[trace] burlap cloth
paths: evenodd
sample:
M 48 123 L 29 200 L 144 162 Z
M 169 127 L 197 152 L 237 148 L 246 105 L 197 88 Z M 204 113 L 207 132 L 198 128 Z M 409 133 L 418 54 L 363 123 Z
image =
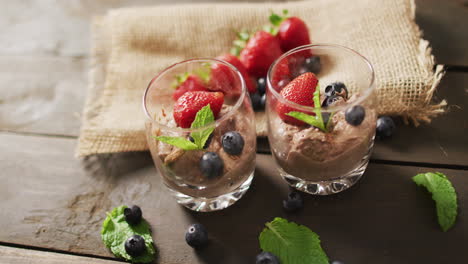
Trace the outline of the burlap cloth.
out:
M 316 0 L 286 3 L 242 3 L 185 5 L 119 9 L 110 11 L 106 16 L 94 19 L 92 26 L 93 37 L 92 42 L 90 81 L 88 97 L 85 107 L 77 155 L 82 156 L 100 153 L 138 151 L 147 150 L 144 128 L 145 117 L 141 105 L 143 92 L 151 78 L 165 67 L 182 60 L 197 57 L 213 57 L 228 51 L 235 36 L 235 30 L 259 28 L 266 23 L 270 10 L 278 12 L 287 8 L 290 14 L 301 17 L 309 26 L 312 43 L 335 43 L 353 48 L 368 58 L 375 67 L 378 93 L 380 102 L 378 110 L 379 114 L 398 115 L 417 124 L 421 121 L 429 122 L 431 118 L 444 111 L 445 101 L 435 104 L 431 102 L 434 91 L 443 74 L 442 66 L 437 66 L 434 72 L 434 61 L 428 41 L 421 39 L 421 33 L 415 22 L 415 3 L 411 0 Z M 266 126 L 263 114 L 257 117 L 257 132 L 260 137 L 266 135 Z

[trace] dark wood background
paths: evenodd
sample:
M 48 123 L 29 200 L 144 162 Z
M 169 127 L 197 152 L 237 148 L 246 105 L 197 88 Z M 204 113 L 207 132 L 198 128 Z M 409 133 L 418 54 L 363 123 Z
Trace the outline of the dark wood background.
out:
M 256 175 L 252 188 L 237 204 L 224 211 L 206 214 L 191 212 L 177 205 L 164 188 L 147 152 L 96 156 L 81 160 L 74 158 L 86 85 L 89 42 L 89 20 L 92 15 L 103 13 L 111 7 L 148 4 L 154 1 L 101 1 L 83 0 L 71 2 L 30 1 L 2 1 L 0 12 L 0 81 L 1 85 L 0 110 L 0 263 L 113 263 L 117 261 L 101 242 L 99 230 L 106 211 L 121 204 L 139 204 L 154 230 L 154 238 L 159 251 L 158 263 L 167 264 L 198 263 L 254 263 L 254 256 L 259 253 L 258 236 L 264 223 L 280 216 L 307 226 L 320 235 L 324 249 L 331 259 L 339 259 L 348 264 L 359 263 L 463 263 L 467 261 L 468 229 L 468 83 L 468 1 L 418 0 L 416 20 L 431 43 L 438 63 L 447 65 L 448 71 L 438 89 L 437 98 L 448 99 L 448 112 L 428 125 L 417 127 L 399 125 L 395 138 L 377 144 L 368 169 L 360 183 L 346 192 L 328 197 L 305 196 L 305 207 L 302 212 L 290 215 L 284 213 L 280 204 L 289 190 L 275 171 L 264 141 L 260 142 Z M 459 213 L 456 225 L 446 233 L 442 232 L 437 223 L 434 204 L 429 195 L 410 181 L 417 172 L 440 171 L 447 175 L 458 192 Z M 203 251 L 195 252 L 184 241 L 185 228 L 195 220 L 206 225 L 212 239 L 211 245 Z

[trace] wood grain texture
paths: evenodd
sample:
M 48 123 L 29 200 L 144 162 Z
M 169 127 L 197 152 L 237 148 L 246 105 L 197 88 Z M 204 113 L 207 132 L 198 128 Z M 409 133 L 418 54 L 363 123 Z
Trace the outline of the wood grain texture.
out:
M 65 263 L 74 264 L 116 264 L 121 262 L 112 261 L 108 260 L 103 260 L 94 258 L 86 257 L 82 257 L 56 253 L 47 252 L 16 248 L 0 246 L 0 263 L 17 264 L 61 264 Z
M 257 238 L 263 227 L 264 223 L 280 216 L 307 226 L 320 235 L 325 250 L 332 259 L 340 259 L 348 263 L 417 263 L 441 263 L 461 261 L 466 255 L 463 249 L 468 241 L 468 195 L 464 190 L 468 190 L 468 171 L 439 170 L 447 175 L 457 190 L 460 209 L 458 219 L 454 228 L 445 233 L 440 230 L 437 223 L 434 204 L 428 194 L 411 181 L 411 176 L 429 169 L 406 166 L 371 165 L 360 183 L 346 192 L 328 197 L 305 196 L 305 209 L 295 216 L 283 213 L 281 204 L 289 189 L 275 170 L 271 155 L 258 155 L 256 175 L 252 188 L 238 203 L 224 211 L 212 213 L 195 213 L 178 206 L 165 190 L 148 154 L 136 153 L 96 157 L 80 162 L 72 157 L 75 140 L 0 134 L 0 159 L 4 173 L 0 173 L 0 211 L 10 213 L 0 219 L 0 242 L 6 242 L 101 256 L 111 256 L 101 242 L 99 231 L 106 212 L 121 204 L 137 204 L 142 207 L 144 216 L 152 226 L 154 239 L 159 251 L 159 264 L 204 263 L 251 263 L 259 250 Z M 211 239 L 211 246 L 197 253 L 186 245 L 184 239 L 185 228 L 192 222 L 200 222 L 208 228 Z

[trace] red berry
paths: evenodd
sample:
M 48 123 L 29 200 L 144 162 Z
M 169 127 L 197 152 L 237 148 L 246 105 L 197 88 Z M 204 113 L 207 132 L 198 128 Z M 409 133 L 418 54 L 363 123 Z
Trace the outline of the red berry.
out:
M 286 19 L 280 24 L 278 34 L 278 38 L 280 43 L 281 49 L 285 52 L 292 49 L 300 46 L 309 44 L 311 43 L 307 26 L 302 20 L 297 17 L 291 17 Z
M 305 106 L 314 107 L 313 97 L 318 81 L 316 77 L 313 73 L 308 72 L 303 74 L 296 78 L 288 84 L 285 88 L 281 90 L 280 94 L 289 101 Z M 305 123 L 286 114 L 292 111 L 296 111 L 303 112 L 310 115 L 313 115 L 313 112 L 305 112 L 290 106 L 282 103 L 279 100 L 276 107 L 276 110 L 281 119 L 286 122 L 295 125 L 304 125 Z
M 224 97 L 223 93 L 219 92 L 214 92 L 196 91 L 194 92 L 187 92 L 178 99 L 174 105 L 173 117 L 177 124 L 179 126 L 183 128 L 189 128 L 194 120 L 197 113 L 200 110 L 205 106 L 209 104 L 212 111 L 215 117 L 217 117 L 223 105 L 224 101 Z
M 274 36 L 264 31 L 258 31 L 254 36 L 250 38 L 245 48 L 241 51 L 240 56 L 240 60 L 246 68 L 248 73 L 257 78 L 266 76 L 268 70 L 270 66 L 282 53 L 278 39 Z
M 236 80 L 237 76 L 226 66 L 218 63 L 214 63 L 211 67 L 211 75 L 210 84 L 212 90 L 221 91 L 226 94 L 238 95 L 240 92 L 240 83 Z M 217 57 L 217 59 L 225 61 L 231 64 L 238 69 L 245 81 L 247 89 L 250 93 L 256 93 L 256 84 L 255 84 L 242 63 L 236 56 L 229 54 L 224 54 Z
M 286 58 L 283 59 L 277 63 L 272 73 L 271 80 L 273 87 L 278 91 L 282 89 L 284 85 L 285 84 L 290 82 L 291 80 L 291 75 L 289 67 L 288 59 Z
M 187 92 L 192 91 L 209 91 L 205 86 L 203 80 L 199 77 L 195 75 L 192 74 L 188 76 L 186 80 L 179 85 L 176 89 L 173 94 L 173 99 L 176 100 L 180 97 Z

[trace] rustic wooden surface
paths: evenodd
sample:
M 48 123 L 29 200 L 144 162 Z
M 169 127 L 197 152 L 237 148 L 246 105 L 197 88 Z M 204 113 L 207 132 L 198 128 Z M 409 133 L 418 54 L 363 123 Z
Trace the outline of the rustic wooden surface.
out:
M 468 205 L 468 136 L 466 132 L 468 124 L 468 73 L 447 73 L 440 86 L 437 97 L 449 100 L 449 113 L 419 128 L 400 126 L 394 138 L 377 144 L 368 170 L 360 183 L 346 192 L 328 197 L 305 196 L 306 207 L 297 215 L 287 215 L 282 211 L 281 202 L 288 190 L 273 168 L 270 155 L 259 154 L 256 175 L 252 188 L 242 200 L 228 210 L 207 214 L 194 213 L 177 206 L 162 186 L 148 153 L 132 153 L 100 156 L 79 160 L 73 157 L 87 82 L 89 20 L 92 15 L 101 14 L 112 7 L 149 4 L 154 1 L 102 1 L 82 0 L 73 2 L 24 0 L 2 2 L 0 12 L 0 88 L 0 182 L 0 263 L 114 263 L 100 240 L 99 230 L 106 211 L 120 204 L 140 204 L 154 231 L 154 237 L 160 253 L 157 263 L 166 264 L 193 263 L 251 263 L 259 250 L 257 237 L 265 222 L 276 216 L 282 216 L 308 226 L 320 235 L 325 250 L 332 259 L 339 259 L 347 263 L 463 263 L 467 256 L 465 247 L 468 242 L 468 222 L 466 214 Z M 468 66 L 468 33 L 464 26 L 468 21 L 468 1 L 417 0 L 417 21 L 432 44 L 438 63 Z M 437 225 L 434 205 L 427 193 L 410 181 L 411 176 L 424 171 L 440 171 L 448 175 L 458 192 L 460 209 L 456 226 L 444 234 Z M 195 221 L 206 224 L 213 241 L 205 251 L 195 252 L 184 243 L 185 226 Z M 164 0 L 157 3 L 185 2 Z

